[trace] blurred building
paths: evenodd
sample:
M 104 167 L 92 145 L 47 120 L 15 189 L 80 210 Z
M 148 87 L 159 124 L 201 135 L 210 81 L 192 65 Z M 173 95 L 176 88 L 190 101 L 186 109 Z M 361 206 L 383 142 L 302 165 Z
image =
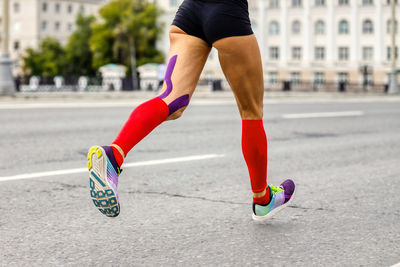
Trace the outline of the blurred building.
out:
M 18 70 L 22 53 L 29 47 L 36 48 L 41 40 L 49 36 L 55 38 L 63 44 L 67 43 L 69 35 L 74 31 L 76 16 L 80 13 L 87 15 L 97 14 L 98 9 L 105 3 L 105 0 L 9 0 L 10 28 L 10 50 L 11 58 L 15 60 L 16 70 Z M 2 7 L 2 0 L 0 0 L 0 12 Z
M 394 53 L 399 61 L 400 30 L 397 26 L 397 48 L 395 52 L 391 51 L 391 15 L 390 0 L 248 0 L 253 28 L 259 42 L 263 58 L 265 81 L 267 86 L 280 86 L 281 81 L 290 81 L 294 84 L 306 81 L 316 84 L 335 83 L 342 81 L 361 84 L 381 84 L 387 82 L 391 58 Z M 181 0 L 160 0 L 156 1 L 165 11 L 162 19 L 166 28 L 164 35 L 158 46 L 167 54 L 168 48 L 168 28 L 173 18 Z M 216 51 L 214 49 L 204 70 L 203 76 L 222 77 Z M 400 18 L 400 3 L 397 3 L 397 17 Z

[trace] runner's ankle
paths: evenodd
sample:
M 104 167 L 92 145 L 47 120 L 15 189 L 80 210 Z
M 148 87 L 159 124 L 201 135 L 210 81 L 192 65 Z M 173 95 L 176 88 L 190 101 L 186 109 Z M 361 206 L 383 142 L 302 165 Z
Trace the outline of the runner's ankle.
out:
M 115 159 L 116 160 L 118 165 L 120 166 L 118 167 L 121 167 L 124 161 L 124 155 L 122 155 L 123 151 L 122 150 L 118 145 L 114 144 L 113 143 L 110 147 L 112 148 Z

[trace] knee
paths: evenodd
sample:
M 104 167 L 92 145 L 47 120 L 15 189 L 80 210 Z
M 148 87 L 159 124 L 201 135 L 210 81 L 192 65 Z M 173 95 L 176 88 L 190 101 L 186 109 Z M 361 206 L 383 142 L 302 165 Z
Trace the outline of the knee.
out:
M 168 96 L 164 101 L 168 104 L 169 114 L 167 120 L 174 120 L 179 118 L 182 116 L 183 112 L 189 104 L 190 98 L 189 94 L 187 94 L 177 98 L 173 95 Z
M 262 120 L 263 118 L 263 106 L 261 105 L 248 105 L 240 107 L 240 114 L 242 119 L 245 120 Z
M 182 108 L 169 115 L 167 119 L 168 120 L 175 120 L 181 117 L 182 117 L 183 113 L 185 109 L 186 108 Z

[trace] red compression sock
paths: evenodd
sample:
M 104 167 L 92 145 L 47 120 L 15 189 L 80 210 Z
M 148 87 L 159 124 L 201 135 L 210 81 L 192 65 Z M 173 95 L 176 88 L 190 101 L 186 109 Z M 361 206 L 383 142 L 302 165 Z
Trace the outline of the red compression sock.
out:
M 260 197 L 257 198 L 253 197 L 253 202 L 260 205 L 268 205 L 270 202 L 271 197 L 270 195 L 270 191 L 269 187 L 267 187 L 266 194 L 264 196 Z
M 121 167 L 124 161 L 124 157 L 122 156 L 120 152 L 116 147 L 112 146 L 111 147 L 111 148 L 113 152 L 115 159 L 119 167 Z
M 266 188 L 266 192 L 265 196 L 258 198 L 253 198 L 254 203 L 262 205 L 268 204 L 270 200 L 270 191 L 268 186 L 267 188 L 267 140 L 263 125 L 263 120 L 242 120 L 242 149 L 245 160 L 248 167 L 251 183 L 253 193 L 262 193 Z
M 132 148 L 145 137 L 155 128 L 159 125 L 166 120 L 169 115 L 169 109 L 167 104 L 163 100 L 158 97 L 156 97 L 138 106 L 131 114 L 128 120 L 123 127 L 117 137 L 112 144 L 116 144 L 122 149 L 125 154 L 125 157 Z M 119 151 L 114 147 L 112 147 L 116 160 L 119 166 L 121 166 L 123 162 L 123 158 Z

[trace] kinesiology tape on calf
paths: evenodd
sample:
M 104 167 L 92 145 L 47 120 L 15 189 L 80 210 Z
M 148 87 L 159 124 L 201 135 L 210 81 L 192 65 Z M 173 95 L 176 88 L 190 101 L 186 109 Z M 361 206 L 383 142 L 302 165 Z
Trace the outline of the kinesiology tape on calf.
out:
M 162 99 L 163 99 L 170 95 L 173 90 L 173 86 L 172 79 L 171 79 L 178 57 L 178 55 L 174 55 L 169 61 L 165 76 L 165 80 L 167 87 L 167 89 L 158 97 Z M 182 108 L 188 106 L 190 98 L 188 94 L 184 94 L 186 95 L 181 96 L 174 100 L 168 105 L 169 111 L 169 115 L 173 114 L 173 113 Z

